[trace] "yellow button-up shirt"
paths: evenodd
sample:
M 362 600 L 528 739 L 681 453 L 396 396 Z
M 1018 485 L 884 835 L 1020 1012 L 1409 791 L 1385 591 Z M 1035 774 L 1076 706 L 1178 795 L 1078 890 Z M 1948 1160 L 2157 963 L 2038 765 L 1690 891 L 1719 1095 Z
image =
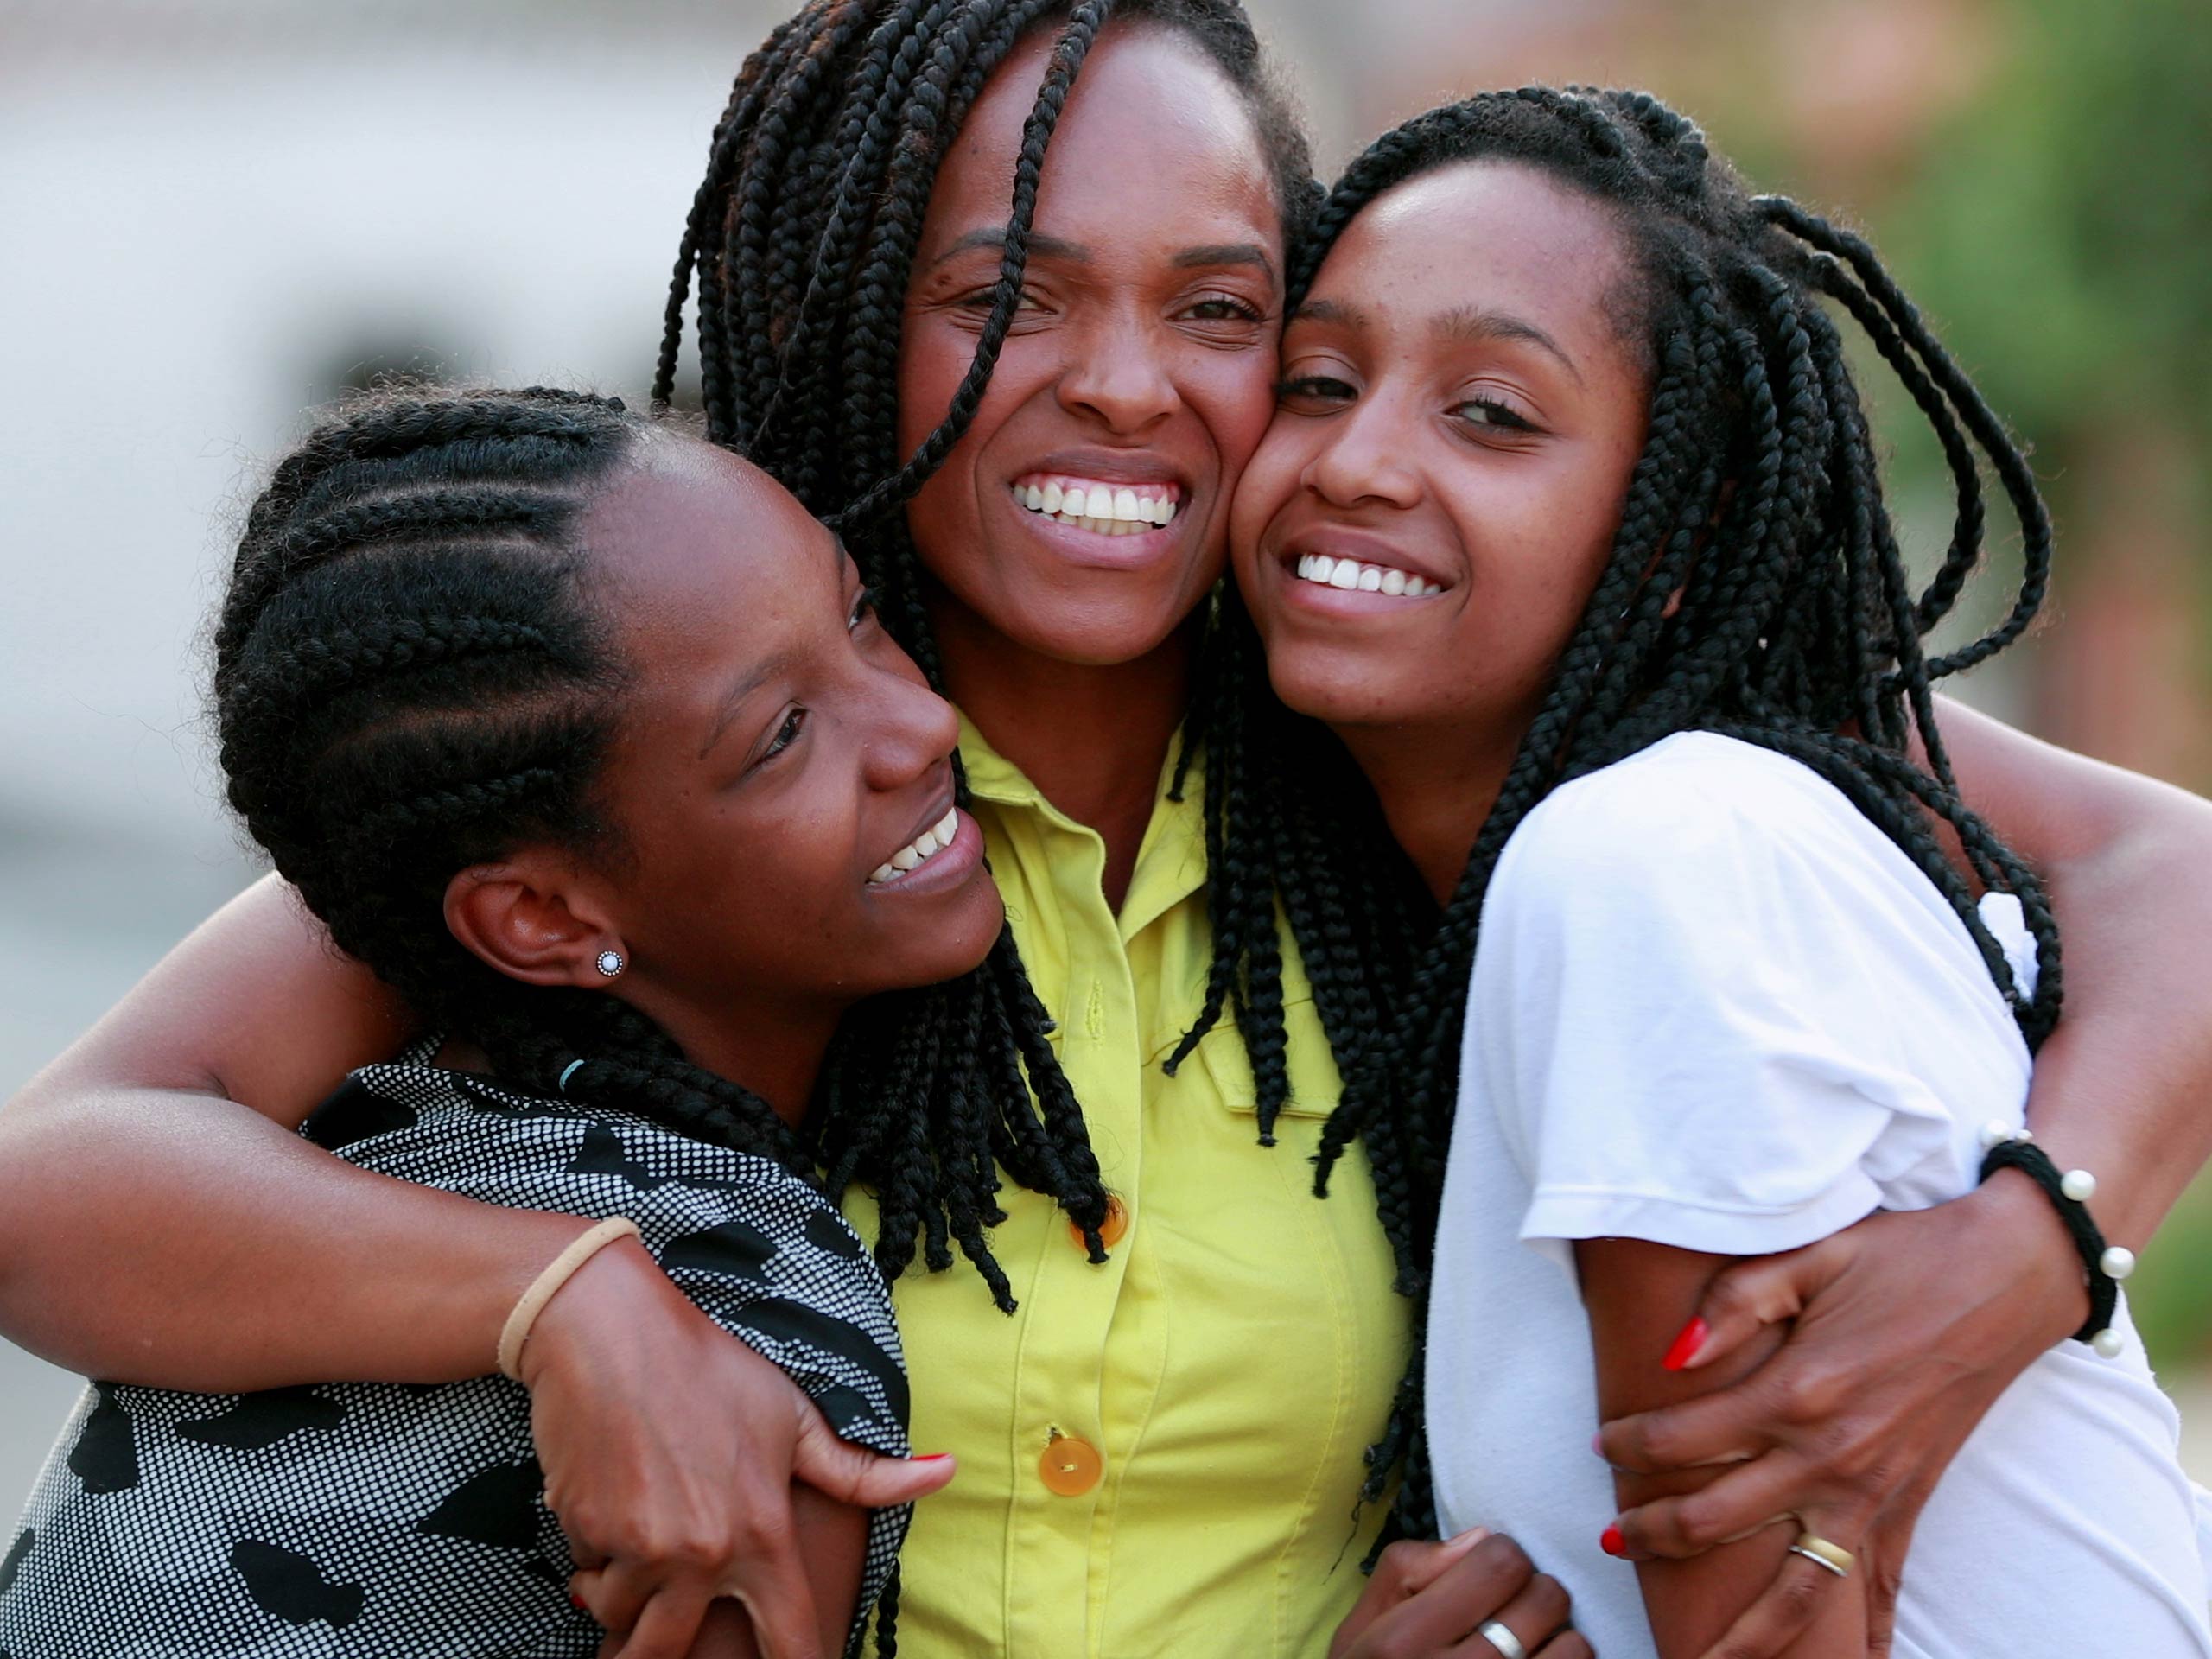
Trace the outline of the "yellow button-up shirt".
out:
M 1104 1265 L 1092 1265 L 1049 1201 L 1009 1185 L 992 1243 L 1020 1305 L 1013 1318 L 998 1313 L 972 1268 L 906 1272 L 894 1291 L 913 1387 L 912 1443 L 960 1459 L 952 1486 L 920 1503 L 904 1553 L 900 1651 L 918 1658 L 1319 1656 L 1363 1584 L 1357 1565 L 1383 1518 L 1378 1503 L 1355 1514 L 1364 1449 L 1379 1436 L 1408 1349 L 1408 1319 L 1358 1148 L 1339 1165 L 1325 1201 L 1313 1197 L 1311 1154 L 1339 1084 L 1306 982 L 1286 938 L 1285 1010 L 1294 1098 L 1270 1149 L 1256 1144 L 1252 1072 L 1228 1022 L 1169 1078 L 1161 1065 L 1196 1016 L 1210 960 L 1199 779 L 1171 802 L 1165 774 L 1119 917 L 1103 897 L 1103 839 L 1057 810 L 964 721 L 961 748 L 989 855 L 1029 975 L 1059 1026 L 1054 1044 L 1084 1111 L 1106 1184 L 1127 1209 L 1128 1230 Z M 872 1204 L 855 1194 L 854 1221 L 872 1236 Z

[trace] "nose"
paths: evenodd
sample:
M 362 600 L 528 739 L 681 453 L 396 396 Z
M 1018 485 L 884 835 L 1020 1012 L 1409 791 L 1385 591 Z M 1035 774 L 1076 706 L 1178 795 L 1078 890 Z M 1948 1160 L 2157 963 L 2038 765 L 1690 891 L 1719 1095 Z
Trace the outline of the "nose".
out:
M 1365 503 L 1406 508 L 1418 502 L 1422 492 L 1419 471 L 1408 457 L 1412 453 L 1415 435 L 1406 430 L 1406 414 L 1385 398 L 1370 397 L 1356 404 L 1319 426 L 1320 442 L 1300 475 L 1301 486 L 1332 505 L 1348 507 Z
M 910 787 L 945 760 L 957 743 L 958 717 L 951 704 L 921 682 L 918 674 L 884 672 L 874 676 L 876 695 L 871 701 L 871 729 L 863 745 L 863 767 L 866 782 L 874 790 L 890 793 Z
M 1071 334 L 1071 357 L 1058 383 L 1058 398 L 1068 411 L 1096 419 L 1116 435 L 1138 435 L 1179 407 L 1180 399 L 1174 378 L 1152 332 L 1134 319 L 1110 319 Z

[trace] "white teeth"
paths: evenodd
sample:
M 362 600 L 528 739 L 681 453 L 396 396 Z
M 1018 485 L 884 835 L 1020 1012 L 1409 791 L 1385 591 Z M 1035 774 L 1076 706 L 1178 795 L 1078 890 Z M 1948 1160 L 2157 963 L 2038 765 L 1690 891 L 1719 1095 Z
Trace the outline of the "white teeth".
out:
M 1166 525 L 1175 518 L 1179 504 L 1163 492 L 1158 494 L 1141 493 L 1136 487 L 1102 483 L 1064 484 L 1056 480 L 1040 484 L 1013 484 L 1009 489 L 1017 505 L 1059 522 L 1111 535 L 1139 533 L 1152 527 Z
M 881 885 L 912 869 L 953 842 L 958 832 L 959 822 L 957 809 L 949 809 L 944 817 L 910 844 L 893 855 L 889 861 L 876 868 L 868 878 L 869 885 Z
M 1300 555 L 1294 565 L 1296 578 L 1341 590 L 1382 594 L 1387 596 L 1416 597 L 1443 591 L 1443 584 L 1427 582 L 1399 569 L 1323 555 Z

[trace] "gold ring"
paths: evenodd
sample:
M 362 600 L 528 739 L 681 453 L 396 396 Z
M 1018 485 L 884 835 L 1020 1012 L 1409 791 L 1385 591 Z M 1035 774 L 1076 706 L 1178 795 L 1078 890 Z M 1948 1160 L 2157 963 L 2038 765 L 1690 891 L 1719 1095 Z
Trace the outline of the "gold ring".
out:
M 1808 1560 L 1840 1578 L 1848 1577 L 1855 1565 L 1855 1555 L 1850 1551 L 1806 1529 L 1800 1532 L 1788 1552 Z

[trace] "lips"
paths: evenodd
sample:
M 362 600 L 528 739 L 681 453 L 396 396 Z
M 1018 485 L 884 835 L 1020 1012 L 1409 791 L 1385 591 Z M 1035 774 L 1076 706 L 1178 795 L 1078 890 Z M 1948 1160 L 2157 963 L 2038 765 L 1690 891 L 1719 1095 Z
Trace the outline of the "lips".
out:
M 1387 598 L 1416 599 L 1432 596 L 1456 586 L 1456 578 L 1437 569 L 1434 560 L 1370 532 L 1338 525 L 1321 525 L 1301 530 L 1285 539 L 1275 556 L 1293 581 L 1340 591 L 1363 593 Z
M 892 884 L 926 864 L 931 859 L 952 844 L 958 832 L 959 820 L 957 807 L 948 806 L 938 818 L 894 852 L 869 874 L 866 884 L 873 887 Z

